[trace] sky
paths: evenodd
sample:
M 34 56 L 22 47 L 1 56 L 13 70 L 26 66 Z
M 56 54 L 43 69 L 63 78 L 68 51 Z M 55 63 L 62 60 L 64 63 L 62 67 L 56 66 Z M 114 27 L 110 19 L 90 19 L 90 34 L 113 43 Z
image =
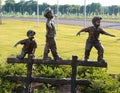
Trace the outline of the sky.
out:
M 61 5 L 68 4 L 72 5 L 70 4 L 79 5 L 84 5 L 84 1 L 86 1 L 86 5 L 93 3 L 91 2 L 98 3 L 99 3 L 103 6 L 108 6 L 115 5 L 119 5 L 120 7 L 120 0 L 66 0 L 62 1 L 64 0 L 38 0 L 39 3 L 39 4 L 46 3 L 52 5 L 57 4 L 57 2 L 58 1 L 58 3 Z M 14 1 L 18 2 L 21 0 L 16 0 Z M 1 0 L 4 1 L 6 0 Z M 25 0 L 28 1 L 30 0 Z M 36 1 L 37 1 L 37 0 L 36 0 Z

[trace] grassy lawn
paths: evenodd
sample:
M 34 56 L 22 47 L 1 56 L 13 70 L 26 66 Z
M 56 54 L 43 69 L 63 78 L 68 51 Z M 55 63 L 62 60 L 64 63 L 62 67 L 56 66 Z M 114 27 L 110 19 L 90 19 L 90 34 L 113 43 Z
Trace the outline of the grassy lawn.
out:
M 0 35 L 1 39 L 0 40 L 0 64 L 4 64 L 6 61 L 7 57 L 14 57 L 18 54 L 20 53 L 21 49 L 22 46 L 20 45 L 16 48 L 13 47 L 15 43 L 22 39 L 27 38 L 26 35 L 27 30 L 31 29 L 36 31 L 36 35 L 35 38 L 37 42 L 38 46 L 38 47 L 35 54 L 36 56 L 36 58 L 41 58 L 43 57 L 43 53 L 45 42 L 45 23 L 40 23 L 38 27 L 38 25 L 36 22 L 26 21 L 7 20 L 3 20 L 3 24 L 1 25 L 0 26 Z M 64 59 L 71 59 L 72 57 L 72 55 L 76 55 L 80 58 L 78 59 L 83 59 L 84 57 L 84 52 L 85 42 L 87 38 L 88 34 L 84 33 L 82 33 L 80 37 L 78 36 L 76 36 L 76 34 L 79 30 L 83 28 L 84 27 L 79 26 L 65 25 L 59 24 L 58 27 L 58 29 L 56 37 L 57 46 L 59 55 Z M 108 65 L 108 73 L 116 73 L 116 74 L 120 73 L 120 51 L 120 30 L 108 29 L 103 29 L 106 31 L 112 34 L 116 35 L 116 37 L 115 38 L 103 35 L 101 35 L 100 39 L 104 47 L 105 52 L 104 55 L 104 59 L 107 61 Z M 97 52 L 94 47 L 91 52 L 90 59 L 91 60 L 96 60 L 97 58 Z

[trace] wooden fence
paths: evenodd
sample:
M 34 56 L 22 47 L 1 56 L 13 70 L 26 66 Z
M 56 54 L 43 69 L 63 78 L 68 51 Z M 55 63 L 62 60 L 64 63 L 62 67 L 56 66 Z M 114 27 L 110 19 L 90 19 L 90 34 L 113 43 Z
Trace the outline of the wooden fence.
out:
M 80 59 L 79 61 L 77 56 L 72 56 L 72 60 L 64 60 L 56 61 L 54 60 L 46 61 L 42 59 L 33 59 L 32 57 L 26 58 L 22 60 L 19 60 L 15 58 L 7 58 L 7 63 L 22 63 L 27 64 L 27 75 L 26 77 L 20 76 L 7 76 L 7 79 L 11 81 L 16 81 L 14 82 L 19 81 L 26 82 L 26 86 L 25 93 L 31 93 L 31 84 L 32 82 L 47 83 L 57 85 L 61 84 L 68 85 L 66 84 L 71 84 L 71 93 L 76 93 L 76 85 L 84 85 L 89 86 L 91 84 L 90 81 L 86 80 L 80 80 L 76 79 L 77 70 L 77 66 L 86 66 L 101 67 L 105 67 L 105 68 L 107 67 L 107 63 L 105 62 L 101 63 L 96 61 L 91 61 L 85 62 L 81 60 Z M 72 69 L 72 71 L 71 78 L 58 79 L 54 78 L 37 77 L 32 77 L 32 68 L 33 64 L 38 64 L 38 65 L 42 64 L 47 65 L 51 64 L 58 65 L 71 65 Z

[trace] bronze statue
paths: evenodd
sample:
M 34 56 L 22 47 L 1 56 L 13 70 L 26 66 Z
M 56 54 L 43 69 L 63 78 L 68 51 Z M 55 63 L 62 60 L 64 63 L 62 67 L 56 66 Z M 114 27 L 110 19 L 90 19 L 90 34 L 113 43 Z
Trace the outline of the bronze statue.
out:
M 54 17 L 53 10 L 52 9 L 48 7 L 49 8 L 46 8 L 44 12 L 44 16 L 47 20 L 46 25 L 46 42 L 44 50 L 43 59 L 46 60 L 51 60 L 51 57 L 48 56 L 48 54 L 50 51 L 50 49 L 53 56 L 54 60 L 61 60 L 62 58 L 58 55 L 57 50 L 56 42 L 55 39 L 56 31 L 54 23 Z
M 29 56 L 32 56 L 34 57 L 35 49 L 37 48 L 37 44 L 35 40 L 34 41 L 34 36 L 36 33 L 32 30 L 28 30 L 27 33 L 27 37 L 29 38 L 21 40 L 17 42 L 14 46 L 15 47 L 19 44 L 23 45 L 23 47 L 20 55 L 17 55 L 16 58 L 22 60 L 26 55 L 27 53 L 29 58 Z
M 84 58 L 85 62 L 87 62 L 89 58 L 90 52 L 93 46 L 94 47 L 97 49 L 98 53 L 98 59 L 97 57 L 98 62 L 105 62 L 103 58 L 103 56 L 104 50 L 102 45 L 99 39 L 99 35 L 102 34 L 109 35 L 107 36 L 115 37 L 115 35 L 110 34 L 106 32 L 101 28 L 100 27 L 100 21 L 103 19 L 100 17 L 94 17 L 92 20 L 92 22 L 93 26 L 88 27 L 81 30 L 76 34 L 77 36 L 80 35 L 81 32 L 88 32 L 89 35 L 87 40 L 86 41 L 85 51 L 85 55 Z

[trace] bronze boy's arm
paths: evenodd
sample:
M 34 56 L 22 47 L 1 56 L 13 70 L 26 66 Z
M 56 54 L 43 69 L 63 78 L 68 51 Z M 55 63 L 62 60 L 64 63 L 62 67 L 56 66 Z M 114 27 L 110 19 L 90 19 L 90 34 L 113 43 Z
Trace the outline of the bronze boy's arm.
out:
M 112 36 L 110 37 L 115 37 L 115 35 L 110 34 L 106 32 L 105 31 L 105 35 Z
M 88 28 L 85 28 L 81 30 L 76 34 L 76 36 L 80 35 L 81 32 L 86 32 Z
M 101 29 L 103 32 L 103 34 L 113 37 L 115 37 L 115 35 L 109 34 L 111 33 L 105 32 L 105 31 Z
M 20 44 L 20 41 L 18 42 L 13 46 L 16 47 L 17 47 L 18 44 Z
M 17 42 L 14 46 L 15 47 L 17 47 L 18 44 L 22 44 L 26 41 L 25 40 L 21 40 Z

